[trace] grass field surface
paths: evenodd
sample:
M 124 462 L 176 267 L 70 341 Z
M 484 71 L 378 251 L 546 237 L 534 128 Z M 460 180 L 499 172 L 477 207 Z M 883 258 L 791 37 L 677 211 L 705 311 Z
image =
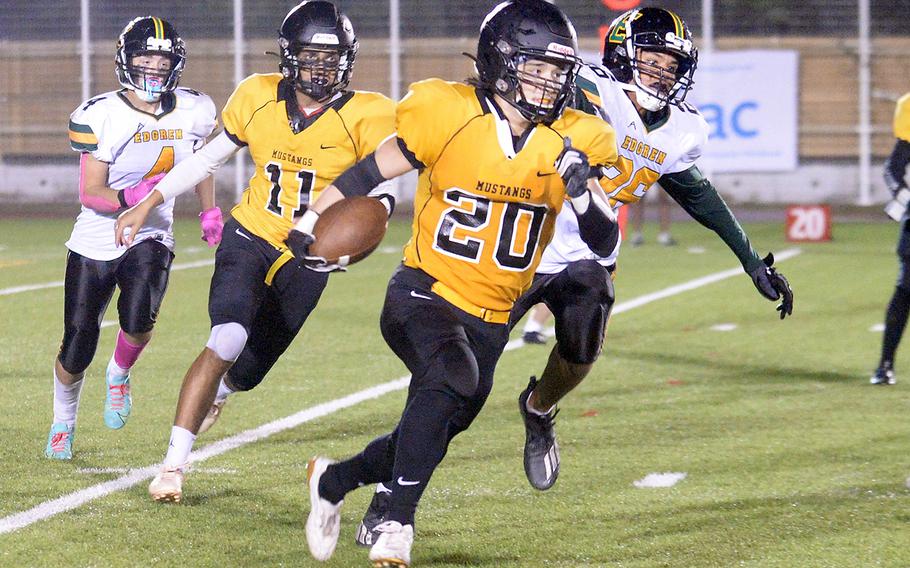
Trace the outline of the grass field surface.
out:
M 743 273 L 681 291 L 672 287 L 739 266 L 718 238 L 691 222 L 674 225 L 679 247 L 643 246 L 622 251 L 616 283 L 619 312 L 611 321 L 604 354 L 584 383 L 563 401 L 557 424 L 563 459 L 561 477 L 552 490 L 538 493 L 527 484 L 522 467 L 523 428 L 516 406 L 517 394 L 544 365 L 550 347 L 517 345 L 501 357 L 489 403 L 469 431 L 456 438 L 420 504 L 413 555 L 414 566 L 552 567 L 805 567 L 910 566 L 909 418 L 910 346 L 898 354 L 896 387 L 872 387 L 867 383 L 880 349 L 882 317 L 896 276 L 896 223 L 836 224 L 832 243 L 799 246 L 799 253 L 778 266 L 795 288 L 795 315 L 783 323 Z M 194 222 L 178 222 L 178 254 L 155 337 L 133 371 L 133 413 L 126 428 L 114 432 L 103 426 L 104 368 L 114 345 L 116 324 L 106 326 L 83 391 L 72 462 L 49 461 L 42 455 L 52 416 L 52 365 L 62 334 L 64 243 L 72 226 L 69 220 L 4 220 L 0 232 L 0 437 L 0 566 L 317 566 L 307 551 L 303 526 L 309 506 L 304 485 L 306 460 L 316 453 L 344 459 L 396 424 L 404 397 L 405 369 L 380 338 L 378 319 L 386 285 L 409 229 L 407 221 L 394 221 L 381 249 L 345 274 L 333 275 L 324 297 L 292 347 L 257 390 L 231 398 L 219 423 L 196 442 L 204 457 L 185 480 L 183 505 L 156 505 L 147 495 L 148 479 L 164 455 L 183 373 L 208 338 L 207 298 L 213 253 L 201 245 Z M 367 566 L 366 551 L 354 545 L 353 534 L 372 492 L 366 487 L 349 495 L 344 505 L 340 544 L 327 566 Z M 745 226 L 759 251 L 787 249 L 780 223 Z M 639 487 L 649 474 L 685 473 L 672 487 Z M 388 392 L 338 405 L 337 400 L 382 384 Z M 678 290 L 646 303 L 629 303 L 667 289 Z M 87 490 L 101 496 L 64 509 Z M 294 417 L 265 429 L 255 429 L 286 417 Z M 112 308 L 104 320 L 117 321 Z

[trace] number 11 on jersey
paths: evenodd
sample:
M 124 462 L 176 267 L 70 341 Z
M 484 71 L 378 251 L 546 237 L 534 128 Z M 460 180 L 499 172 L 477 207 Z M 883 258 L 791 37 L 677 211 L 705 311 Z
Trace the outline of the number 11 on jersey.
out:
M 310 197 L 315 181 L 315 170 L 299 170 L 295 176 L 298 182 L 296 190 L 297 202 L 293 209 L 289 211 L 281 199 L 282 186 L 281 179 L 283 173 L 281 164 L 274 162 L 268 162 L 265 167 L 266 176 L 272 183 L 269 200 L 265 207 L 268 211 L 292 221 L 295 217 L 302 215 L 303 209 L 309 205 Z

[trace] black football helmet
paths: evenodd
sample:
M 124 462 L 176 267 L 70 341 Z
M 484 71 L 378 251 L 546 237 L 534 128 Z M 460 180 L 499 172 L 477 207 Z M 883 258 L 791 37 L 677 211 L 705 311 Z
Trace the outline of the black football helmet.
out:
M 686 23 L 675 13 L 665 9 L 646 7 L 625 12 L 611 23 L 604 41 L 603 63 L 619 81 L 626 84 L 637 93 L 636 97 L 640 105 L 650 111 L 660 110 L 672 101 L 681 102 L 694 84 L 693 77 L 697 64 L 698 54 L 692 40 L 692 35 Z M 640 57 L 640 50 L 663 52 L 674 56 L 677 60 L 676 72 L 654 65 L 644 65 Z M 663 79 L 673 77 L 673 85 L 667 91 L 645 86 L 641 80 L 642 74 Z
M 568 18 L 558 7 L 543 0 L 509 0 L 498 5 L 487 15 L 481 26 L 475 64 L 480 85 L 508 101 L 526 118 L 534 123 L 549 123 L 559 118 L 569 102 L 574 86 L 574 78 L 582 62 L 577 55 L 578 49 L 576 32 Z M 563 71 L 558 81 L 523 72 L 522 65 L 533 60 L 556 64 Z M 542 94 L 537 102 L 528 99 L 524 89 L 529 87 L 540 89 Z
M 137 17 L 127 24 L 118 38 L 115 60 L 115 70 L 119 83 L 125 88 L 133 90 L 145 101 L 154 102 L 164 94 L 172 91 L 177 87 L 185 65 L 186 53 L 184 42 L 170 23 L 163 19 L 151 16 Z M 166 71 L 133 65 L 133 58 L 144 55 L 163 55 L 171 60 L 171 69 Z
M 348 17 L 337 10 L 333 3 L 323 0 L 307 0 L 292 8 L 285 18 L 279 30 L 279 68 L 284 77 L 292 81 L 297 89 L 317 101 L 322 101 L 345 89 L 350 81 L 358 45 L 351 22 Z M 309 71 L 309 81 L 301 78 L 301 71 Z

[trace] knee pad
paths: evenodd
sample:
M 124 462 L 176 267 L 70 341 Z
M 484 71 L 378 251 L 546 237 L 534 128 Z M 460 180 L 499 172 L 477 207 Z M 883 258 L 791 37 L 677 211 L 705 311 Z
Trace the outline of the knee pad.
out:
M 567 279 L 562 287 L 561 294 L 567 299 L 556 312 L 556 333 L 558 354 L 566 361 L 573 364 L 590 364 L 596 361 L 602 349 L 606 325 L 610 315 L 615 298 L 612 280 L 606 268 L 593 261 L 572 262 L 567 269 Z
M 468 398 L 474 397 L 477 392 L 479 383 L 479 368 L 475 357 L 466 343 L 460 341 L 456 342 L 449 342 L 442 346 L 433 357 L 424 375 L 431 385 L 441 385 L 461 397 Z
M 608 271 L 605 267 L 594 261 L 587 260 L 570 263 L 566 269 L 568 280 L 565 286 L 572 293 L 578 295 L 593 295 L 601 302 L 608 302 L 612 304 L 614 300 L 614 293 L 612 280 Z
M 206 346 L 213 351 L 224 361 L 235 362 L 240 355 L 246 343 L 248 336 L 246 329 L 240 324 L 235 322 L 231 322 L 224 324 L 220 324 L 212 327 L 209 339 Z
M 589 325 L 575 332 L 563 333 L 557 333 L 557 349 L 560 357 L 571 364 L 580 365 L 593 364 L 600 356 L 603 346 L 607 318 L 604 310 L 600 316 L 591 317 L 586 321 Z
M 91 362 L 96 351 L 101 329 L 90 325 L 89 327 L 67 327 L 65 331 L 58 356 L 61 366 L 70 374 L 77 375 L 85 371 Z
M 119 319 L 120 326 L 124 333 L 135 336 L 150 332 L 154 329 L 155 319 L 144 316 L 127 315 Z

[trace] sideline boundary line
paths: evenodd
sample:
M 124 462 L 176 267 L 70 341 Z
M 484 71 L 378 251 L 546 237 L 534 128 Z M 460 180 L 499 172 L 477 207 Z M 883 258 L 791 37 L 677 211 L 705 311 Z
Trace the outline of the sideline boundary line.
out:
M 205 446 L 193 452 L 188 460 L 190 464 L 198 463 L 316 419 L 405 388 L 410 383 L 410 376 L 405 376 L 331 401 L 325 402 L 255 428 L 241 432 Z M 0 519 L 0 534 L 11 533 L 40 521 L 74 509 L 91 501 L 134 486 L 155 476 L 160 469 L 160 463 L 146 467 L 131 469 L 129 473 L 111 481 L 100 483 L 40 504 L 30 509 Z M 615 305 L 612 315 L 616 315 L 648 304 L 729 278 L 743 273 L 741 268 L 737 267 L 698 278 Z M 803 251 L 796 248 L 783 250 L 777 256 L 777 260 L 783 261 L 798 255 Z M 509 351 L 525 346 L 521 338 L 510 341 L 505 349 Z
M 55 288 L 64 286 L 64 281 L 60 280 L 45 283 L 28 285 L 17 286 L 0 289 L 0 296 L 6 296 L 26 292 Z M 214 259 L 204 259 L 182 263 L 176 263 L 171 266 L 171 271 L 176 271 L 201 267 L 205 266 L 214 265 Z

